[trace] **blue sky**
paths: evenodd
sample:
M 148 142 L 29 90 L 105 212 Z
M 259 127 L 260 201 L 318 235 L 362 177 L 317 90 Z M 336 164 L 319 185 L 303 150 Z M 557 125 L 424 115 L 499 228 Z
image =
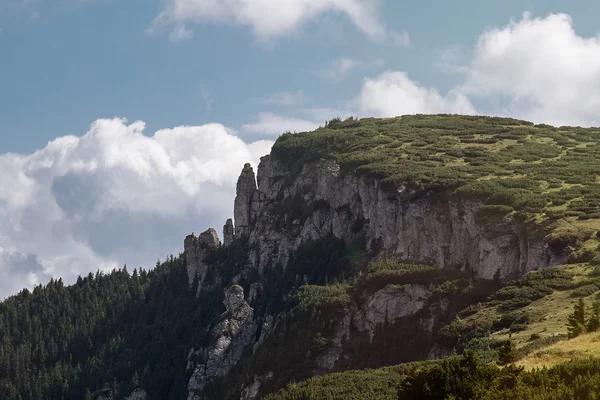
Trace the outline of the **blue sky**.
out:
M 11 277 L 0 284 L 0 297 L 59 275 L 71 281 L 80 273 L 116 265 L 151 266 L 158 257 L 181 251 L 184 234 L 220 225 L 231 213 L 235 181 L 244 162 L 256 164 L 280 132 L 311 129 L 336 116 L 389 116 L 414 113 L 477 113 L 511 116 L 558 125 L 600 125 L 600 43 L 598 39 L 600 3 L 591 1 L 483 1 L 301 0 L 0 0 L 0 183 L 5 189 L 0 197 L 0 270 Z
M 306 107 L 344 109 L 344 103 L 360 89 L 362 76 L 389 69 L 406 71 L 411 78 L 424 84 L 446 90 L 456 82 L 454 75 L 441 72 L 436 64 L 440 51 L 455 45 L 470 46 L 486 26 L 501 26 L 529 10 L 536 16 L 543 16 L 551 12 L 566 12 L 574 19 L 577 32 L 584 36 L 594 35 L 597 29 L 594 16 L 600 13 L 600 4 L 592 1 L 513 1 L 495 2 L 467 1 L 455 2 L 433 1 L 412 2 L 384 1 L 379 11 L 381 23 L 392 29 L 409 33 L 412 47 L 406 48 L 388 43 L 375 43 L 340 12 L 324 13 L 311 21 L 307 21 L 293 34 L 274 39 L 269 45 L 261 44 L 246 26 L 208 21 L 189 25 L 194 34 L 190 40 L 171 42 L 168 34 L 150 36 L 144 33 L 164 8 L 165 2 L 154 0 L 91 1 L 77 0 L 0 0 L 0 72 L 0 151 L 28 152 L 41 148 L 51 139 L 67 134 L 82 135 L 94 119 L 117 116 L 147 122 L 148 131 L 185 124 L 196 125 L 216 121 L 235 128 L 251 122 L 260 111 L 282 111 L 276 107 L 249 101 L 257 97 L 268 97 L 280 91 L 302 91 L 313 100 Z M 343 80 L 335 81 L 320 78 L 313 73 L 326 67 L 330 61 L 341 58 L 350 58 L 363 61 L 384 60 L 384 65 L 351 71 Z M 212 103 L 207 108 L 204 93 Z

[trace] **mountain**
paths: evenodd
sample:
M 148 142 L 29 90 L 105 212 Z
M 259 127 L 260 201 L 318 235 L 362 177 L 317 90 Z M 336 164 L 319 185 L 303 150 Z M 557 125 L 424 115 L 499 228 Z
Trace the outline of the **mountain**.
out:
M 591 302 L 600 287 L 593 265 L 600 264 L 599 244 L 600 216 L 600 129 L 541 125 L 507 118 L 447 115 L 413 115 L 394 118 L 333 120 L 313 132 L 283 134 L 256 168 L 246 163 L 237 182 L 233 220 L 224 221 L 222 240 L 213 227 L 184 239 L 183 254 L 171 256 L 150 271 L 116 270 L 109 274 L 92 274 L 67 287 L 59 280 L 12 297 L 0 304 L 0 393 L 7 399 L 65 398 L 232 399 L 403 398 L 435 398 L 450 387 L 464 398 L 480 398 L 482 388 L 494 387 L 499 398 L 504 383 L 512 379 L 522 395 L 551 388 L 568 392 L 573 387 L 574 371 L 596 371 L 599 362 L 583 361 L 543 375 L 515 367 L 513 357 L 527 358 L 565 339 L 568 313 L 579 297 Z M 509 357 L 510 368 L 499 369 L 490 363 Z M 467 382 L 456 377 L 468 373 L 474 377 Z M 599 383 L 584 381 L 591 388 L 600 388 Z

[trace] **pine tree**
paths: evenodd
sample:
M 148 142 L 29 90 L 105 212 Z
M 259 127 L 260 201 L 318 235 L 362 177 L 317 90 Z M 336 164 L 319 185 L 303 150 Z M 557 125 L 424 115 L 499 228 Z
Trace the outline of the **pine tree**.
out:
M 581 297 L 575 305 L 573 314 L 569 315 L 568 320 L 568 334 L 569 338 L 573 338 L 578 336 L 581 334 L 586 332 L 585 309 L 585 303 Z
M 589 319 L 586 326 L 587 327 L 587 331 L 590 332 L 597 331 L 600 327 L 600 301 L 595 301 L 592 305 L 590 318 Z
M 516 361 L 515 346 L 514 342 L 511 335 L 509 335 L 509 339 L 505 341 L 499 349 L 499 356 L 498 365 L 505 365 L 514 363 Z

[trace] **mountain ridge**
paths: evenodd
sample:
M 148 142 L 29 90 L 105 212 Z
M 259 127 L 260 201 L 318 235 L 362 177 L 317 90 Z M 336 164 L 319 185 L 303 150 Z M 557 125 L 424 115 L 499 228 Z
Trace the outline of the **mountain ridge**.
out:
M 154 271 L 129 273 L 126 269 L 82 278 L 70 288 L 56 282 L 17 295 L 0 304 L 0 367 L 1 384 L 10 398 L 125 398 L 139 388 L 147 398 L 228 399 L 254 400 L 306 379 L 349 370 L 385 367 L 408 362 L 425 362 L 478 346 L 486 357 L 497 357 L 497 333 L 530 324 L 522 315 L 528 305 L 558 290 L 579 290 L 596 284 L 586 275 L 573 275 L 560 264 L 598 263 L 600 219 L 600 167 L 593 157 L 600 154 L 600 129 L 541 125 L 507 118 L 446 115 L 415 115 L 383 119 L 334 119 L 315 131 L 282 135 L 256 171 L 246 163 L 237 182 L 233 218 L 224 221 L 222 241 L 214 228 L 185 237 L 183 253 L 158 264 Z M 61 322 L 53 330 L 51 317 L 34 323 L 38 302 Z M 91 309 L 78 326 L 76 301 Z M 38 344 L 43 332 L 48 335 L 51 345 Z M 44 360 L 32 357 L 32 353 L 44 354 Z M 106 285 L 115 295 L 107 296 Z

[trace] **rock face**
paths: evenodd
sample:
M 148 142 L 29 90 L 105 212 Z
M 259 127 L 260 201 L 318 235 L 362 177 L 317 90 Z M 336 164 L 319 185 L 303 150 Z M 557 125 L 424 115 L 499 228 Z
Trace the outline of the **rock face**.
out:
M 128 396 L 123 399 L 125 400 L 144 400 L 147 398 L 147 394 L 143 389 L 139 388 L 137 389 L 136 389 Z
M 257 325 L 254 321 L 254 311 L 245 300 L 243 288 L 238 285 L 233 285 L 226 289 L 224 303 L 227 311 L 222 314 L 219 322 L 212 330 L 210 335 L 212 345 L 197 352 L 199 362 L 195 368 L 188 384 L 188 400 L 202 400 L 202 390 L 216 378 L 225 376 L 229 371 L 241 358 L 244 348 L 254 342 L 257 329 Z
M 387 321 L 392 322 L 399 318 L 414 314 L 422 309 L 431 295 L 431 289 L 422 285 L 408 284 L 399 288 L 389 285 L 370 296 L 353 315 L 352 322 L 359 332 L 367 334 L 372 340 L 376 326 Z
M 229 246 L 233 241 L 235 237 L 235 233 L 232 219 L 227 219 L 226 223 L 223 228 L 223 245 L 225 246 Z
M 184 242 L 184 251 L 186 256 L 187 268 L 189 284 L 191 285 L 197 273 L 199 279 L 199 283 L 203 282 L 207 272 L 208 266 L 205 262 L 205 258 L 209 250 L 218 247 L 220 243 L 217 233 L 213 228 L 210 228 L 197 237 L 193 234 L 187 236 Z
M 408 284 L 401 286 L 389 285 L 384 288 L 364 297 L 361 301 L 353 303 L 348 312 L 344 317 L 341 322 L 330 347 L 317 358 L 320 371 L 314 371 L 318 374 L 329 372 L 333 370 L 337 361 L 344 355 L 344 343 L 349 340 L 351 332 L 357 332 L 368 337 L 372 342 L 377 328 L 384 323 L 392 324 L 399 318 L 411 316 L 423 311 L 427 307 L 431 307 L 420 321 L 421 331 L 426 335 L 431 335 L 438 318 L 445 313 L 445 307 L 436 310 L 437 304 L 428 304 L 432 293 L 432 288 L 418 284 Z
M 327 160 L 305 164 L 300 173 L 294 174 L 269 156 L 264 156 L 258 168 L 258 180 L 256 185 L 252 168 L 247 164 L 240 175 L 235 203 L 235 235 L 247 235 L 255 249 L 251 258 L 252 266 L 260 272 L 268 265 L 279 261 L 285 266 L 291 253 L 302 243 L 310 239 L 316 240 L 330 234 L 349 242 L 359 233 L 364 234 L 370 250 L 413 261 L 436 265 L 440 267 L 459 266 L 472 269 L 479 277 L 491 279 L 498 269 L 501 276 L 521 275 L 541 267 L 556 265 L 564 261 L 567 255 L 555 255 L 549 248 L 543 237 L 537 236 L 510 218 L 493 225 L 477 223 L 476 215 L 481 203 L 456 199 L 440 199 L 434 196 L 426 196 L 414 201 L 405 201 L 399 196 L 385 192 L 377 180 L 342 173 L 335 161 Z M 295 217 L 292 207 L 300 207 L 302 211 L 313 210 L 308 216 Z M 286 217 L 286 229 L 276 229 Z M 282 204 L 291 205 L 287 209 Z
M 377 180 L 342 173 L 335 161 L 327 160 L 305 164 L 300 173 L 294 174 L 269 156 L 264 156 L 258 168 L 258 181 L 250 164 L 245 165 L 238 180 L 234 207 L 235 230 L 229 220 L 224 227 L 224 241 L 227 246 L 236 238 L 247 237 L 253 249 L 250 259 L 251 266 L 261 273 L 266 266 L 279 262 L 285 266 L 291 253 L 307 240 L 316 240 L 331 234 L 348 242 L 363 233 L 370 251 L 441 267 L 458 266 L 472 269 L 479 277 L 489 279 L 499 270 L 501 277 L 518 276 L 541 267 L 557 265 L 566 260 L 566 254 L 553 254 L 543 236 L 534 234 L 512 219 L 507 219 L 494 224 L 482 224 L 477 222 L 476 214 L 481 205 L 477 202 L 450 198 L 441 200 L 435 196 L 426 196 L 414 201 L 405 201 L 399 196 L 385 192 Z M 201 279 L 207 274 L 203 259 L 207 248 L 217 246 L 218 239 L 214 230 L 208 230 L 196 241 L 193 236 L 186 237 L 185 246 L 190 283 L 197 271 Z M 300 208 L 299 217 L 294 216 L 293 207 Z
M 406 200 L 404 189 L 396 193 L 387 192 L 376 179 L 342 173 L 338 164 L 329 159 L 305 164 L 300 171 L 291 171 L 268 155 L 261 159 L 256 179 L 252 166 L 245 164 L 238 181 L 234 209 L 235 228 L 230 218 L 223 227 L 224 247 L 238 240 L 247 240 L 248 260 L 232 282 L 247 282 L 249 293 L 247 302 L 241 286 L 233 285 L 225 291 L 226 312 L 211 332 L 211 346 L 191 353 L 188 365 L 193 374 L 189 382 L 189 400 L 202 399 L 202 390 L 216 378 L 225 376 L 240 359 L 244 348 L 251 344 L 255 353 L 277 325 L 277 315 L 259 315 L 255 321 L 252 305 L 260 304 L 266 269 L 278 265 L 285 267 L 293 253 L 305 242 L 333 236 L 349 244 L 360 238 L 372 257 L 386 256 L 444 267 L 458 267 L 471 270 L 481 278 L 492 279 L 498 271 L 501 277 L 519 276 L 542 267 L 558 265 L 566 259 L 566 254 L 554 254 L 547 245 L 544 235 L 532 231 L 508 216 L 494 224 L 480 222 L 476 216 L 481 203 L 450 196 L 424 195 L 415 200 Z M 432 335 L 440 326 L 449 307 L 447 299 L 433 297 L 433 287 L 421 284 L 409 284 L 401 286 L 387 286 L 371 294 L 363 294 L 361 302 L 354 302 L 342 319 L 329 347 L 317 356 L 318 374 L 332 371 L 346 356 L 344 348 L 352 333 L 358 333 L 372 342 L 378 325 L 408 318 L 422 336 Z M 203 283 L 208 268 L 205 258 L 209 250 L 220 245 L 215 230 L 210 229 L 197 238 L 191 234 L 184 242 L 190 284 L 197 273 Z M 257 398 L 265 384 L 273 375 L 252 376 L 240 389 L 244 400 Z M 439 355 L 436 349 L 426 349 L 431 357 Z M 261 327 L 260 339 L 256 338 L 259 323 Z
M 234 203 L 235 234 L 240 237 L 247 235 L 251 221 L 250 211 L 252 206 L 253 196 L 257 189 L 256 177 L 253 169 L 249 163 L 245 164 L 240 176 L 238 179 L 236 187 L 236 195 Z

